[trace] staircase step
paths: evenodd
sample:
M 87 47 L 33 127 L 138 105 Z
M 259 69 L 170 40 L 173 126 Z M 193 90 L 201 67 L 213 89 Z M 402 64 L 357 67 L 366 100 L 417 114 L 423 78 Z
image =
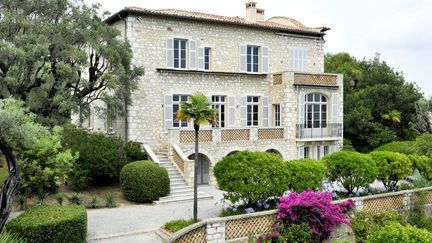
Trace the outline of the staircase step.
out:
M 193 193 L 193 188 L 184 188 L 180 189 L 171 189 L 170 192 L 170 196 L 171 194 L 182 193 Z
M 193 187 L 189 186 L 185 184 L 186 185 L 176 186 L 171 186 L 170 188 L 171 190 L 175 190 L 178 189 L 176 190 L 189 189 L 193 189 Z
M 188 185 L 184 182 L 170 182 L 170 188 L 177 186 L 186 186 Z
M 193 191 L 188 191 L 184 192 L 179 192 L 171 193 L 167 196 L 163 197 L 164 199 L 180 197 L 191 196 L 193 196 Z M 205 194 L 207 193 L 203 192 L 198 191 L 198 195 L 207 195 Z
M 162 204 L 174 202 L 189 201 L 193 200 L 193 195 L 191 196 L 185 196 L 173 198 L 161 198 L 157 201 L 154 203 L 158 204 Z M 198 199 L 213 199 L 213 197 L 214 196 L 205 194 L 203 195 L 198 195 Z

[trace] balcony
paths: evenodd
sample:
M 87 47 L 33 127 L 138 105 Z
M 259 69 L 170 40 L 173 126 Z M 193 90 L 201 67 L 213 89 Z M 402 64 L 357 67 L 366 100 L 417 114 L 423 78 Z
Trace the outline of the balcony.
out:
M 261 128 L 254 127 L 250 128 L 225 128 L 203 129 L 199 131 L 198 139 L 200 143 L 216 143 L 225 142 L 248 141 L 275 140 L 280 139 L 284 139 L 284 128 L 280 127 L 271 127 Z M 194 130 L 186 129 L 188 130 L 177 130 L 171 129 L 169 133 L 172 143 L 191 144 L 195 142 L 195 137 Z
M 273 73 L 272 77 L 272 81 L 273 85 L 279 85 L 284 84 L 302 86 L 312 86 L 333 87 L 338 87 L 342 84 L 343 80 L 341 75 L 336 74 L 324 73 L 312 73 L 292 72 L 286 71 L 288 72 Z
M 328 123 L 324 124 L 314 124 L 317 125 L 321 125 L 316 127 L 311 127 L 312 124 L 307 125 L 305 124 L 297 124 L 296 134 L 296 138 L 300 140 L 336 140 L 342 138 L 343 131 L 343 127 L 341 123 Z

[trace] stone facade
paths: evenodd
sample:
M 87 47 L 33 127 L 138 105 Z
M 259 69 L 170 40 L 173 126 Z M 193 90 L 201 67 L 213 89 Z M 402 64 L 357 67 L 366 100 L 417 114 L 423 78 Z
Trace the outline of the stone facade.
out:
M 269 29 L 199 20 L 181 18 L 174 16 L 160 16 L 136 13 L 127 15 L 110 23 L 120 30 L 122 37 L 130 43 L 133 51 L 133 64 L 144 68 L 145 74 L 140 78 L 137 89 L 132 93 L 132 103 L 128 108 L 128 120 L 127 139 L 150 145 L 153 150 L 170 150 L 172 155 L 172 144 L 178 144 L 186 156 L 193 154 L 193 144 L 182 131 L 191 130 L 191 125 L 187 128 L 172 128 L 172 95 L 190 95 L 198 91 L 210 97 L 216 95 L 225 97 L 226 123 L 225 128 L 202 128 L 211 131 L 207 139 L 200 144 L 200 152 L 207 157 L 210 163 L 210 184 L 214 184 L 214 179 L 211 175 L 211 169 L 217 161 L 231 152 L 240 150 L 275 151 L 287 160 L 295 159 L 306 154 L 301 148 L 310 146 L 310 157 L 318 158 L 322 156 L 324 145 L 326 154 L 340 149 L 343 135 L 333 136 L 320 136 L 316 138 L 303 138 L 298 136 L 299 130 L 297 124 L 302 123 L 302 101 L 308 93 L 318 93 L 327 97 L 327 123 L 343 124 L 343 81 L 341 75 L 332 75 L 337 84 L 330 86 L 296 84 L 295 74 L 297 67 L 293 66 L 298 57 L 294 50 L 302 50 L 303 57 L 301 73 L 324 75 L 324 40 L 322 36 L 303 35 Z M 183 69 L 176 69 L 169 66 L 168 41 L 174 38 L 187 40 L 187 67 Z M 252 73 L 242 71 L 242 62 L 241 58 L 242 46 L 251 45 L 260 47 L 259 62 L 259 72 Z M 258 126 L 249 127 L 245 125 L 246 96 L 259 96 L 259 112 Z M 191 63 L 196 61 L 192 55 L 193 50 L 198 51 L 202 46 L 211 48 L 209 70 L 200 70 L 197 63 L 193 68 Z M 280 127 L 275 128 L 273 105 L 280 105 L 281 113 Z M 125 118 L 119 118 L 116 123 L 116 133 L 125 137 Z M 266 51 L 268 60 L 264 60 Z M 280 78 L 276 84 L 275 77 Z

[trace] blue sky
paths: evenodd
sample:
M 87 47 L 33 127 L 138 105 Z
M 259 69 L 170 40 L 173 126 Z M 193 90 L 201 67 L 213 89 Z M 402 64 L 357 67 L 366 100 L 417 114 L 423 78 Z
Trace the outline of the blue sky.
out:
M 427 97 L 432 96 L 432 82 L 430 77 L 432 70 L 432 0 L 304 0 L 258 0 L 258 7 L 265 9 L 266 18 L 274 16 L 287 16 L 295 18 L 308 26 L 324 26 L 333 28 L 326 35 L 326 52 L 347 52 L 360 59 L 374 57 L 376 52 L 381 54 L 381 59 L 386 61 L 398 71 L 402 71 L 408 81 L 416 83 Z M 103 9 L 114 13 L 127 6 L 134 6 L 153 9 L 166 8 L 173 8 L 225 15 L 244 17 L 244 6 L 245 0 L 124 0 L 120 1 L 100 0 L 85 0 L 86 3 L 101 3 Z

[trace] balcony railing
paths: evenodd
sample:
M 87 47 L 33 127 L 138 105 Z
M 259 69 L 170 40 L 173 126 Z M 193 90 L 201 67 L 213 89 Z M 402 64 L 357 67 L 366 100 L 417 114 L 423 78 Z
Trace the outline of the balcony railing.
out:
M 296 138 L 299 139 L 305 139 L 326 138 L 338 138 L 342 137 L 343 127 L 341 123 L 322 123 L 320 124 L 297 124 L 297 134 Z

